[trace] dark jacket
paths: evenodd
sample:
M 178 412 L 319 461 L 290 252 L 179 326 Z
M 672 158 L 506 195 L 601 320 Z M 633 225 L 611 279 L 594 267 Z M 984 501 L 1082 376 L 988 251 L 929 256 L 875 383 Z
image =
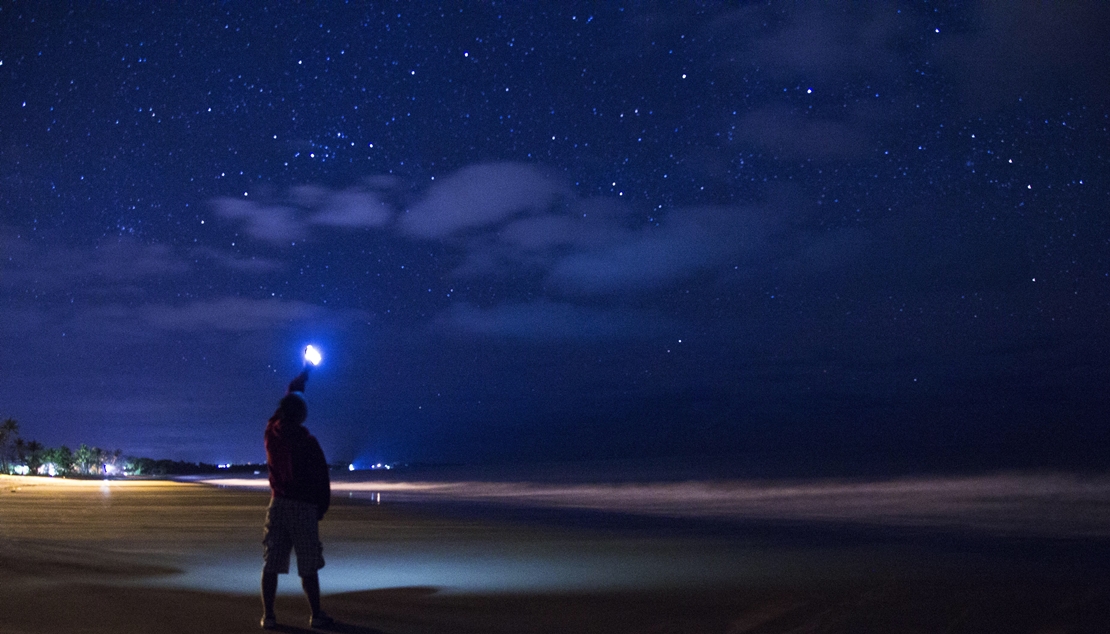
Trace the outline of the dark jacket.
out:
M 330 481 L 327 463 L 319 443 L 302 424 L 283 424 L 279 413 L 275 413 L 266 427 L 264 438 L 271 491 L 273 496 L 297 500 L 313 504 L 318 507 L 318 518 L 322 518 L 330 504 Z M 305 382 L 298 377 L 290 386 L 290 391 L 303 391 Z

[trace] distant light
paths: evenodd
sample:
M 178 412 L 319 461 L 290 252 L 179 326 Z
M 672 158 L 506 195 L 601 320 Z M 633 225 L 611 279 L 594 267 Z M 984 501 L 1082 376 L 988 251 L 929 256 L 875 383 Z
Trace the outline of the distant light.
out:
M 304 355 L 305 361 L 317 367 L 322 361 L 322 356 L 318 349 L 311 345 L 309 345 L 305 348 Z
M 349 471 L 353 471 L 355 470 L 355 466 L 352 462 L 351 464 L 349 464 L 348 469 Z

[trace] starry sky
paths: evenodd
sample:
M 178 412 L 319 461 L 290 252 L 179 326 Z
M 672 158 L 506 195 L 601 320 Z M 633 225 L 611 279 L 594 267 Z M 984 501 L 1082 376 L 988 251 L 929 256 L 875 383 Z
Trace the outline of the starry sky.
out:
M 0 415 L 19 419 L 24 436 L 50 445 L 87 443 L 139 455 L 214 462 L 262 460 L 261 431 L 310 342 L 326 357 L 309 382 L 309 425 L 332 461 L 484 463 L 714 456 L 784 473 L 941 471 L 1010 468 L 1100 469 L 1110 445 L 1110 214 L 1110 10 L 1103 3 L 902 3 L 833 8 L 817 3 L 498 3 L 60 3 L 3 2 L 0 19 Z

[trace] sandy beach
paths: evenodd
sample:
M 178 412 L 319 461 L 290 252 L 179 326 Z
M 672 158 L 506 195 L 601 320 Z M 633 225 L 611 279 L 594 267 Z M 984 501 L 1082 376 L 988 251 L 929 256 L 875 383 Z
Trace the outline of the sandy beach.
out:
M 453 506 L 391 503 L 339 494 L 321 527 L 328 564 L 320 573 L 326 609 L 343 623 L 337 631 L 388 634 L 466 632 L 762 633 L 782 632 L 1104 632 L 1110 624 L 1110 547 L 1101 536 L 1050 537 L 924 529 L 845 526 L 841 523 L 685 520 L 612 514 L 502 510 L 463 504 Z M 65 632 L 255 632 L 261 610 L 256 592 L 266 491 L 162 481 L 89 481 L 0 476 L 0 632 L 18 634 Z M 294 576 L 284 576 L 277 605 L 281 632 L 307 632 L 307 610 Z

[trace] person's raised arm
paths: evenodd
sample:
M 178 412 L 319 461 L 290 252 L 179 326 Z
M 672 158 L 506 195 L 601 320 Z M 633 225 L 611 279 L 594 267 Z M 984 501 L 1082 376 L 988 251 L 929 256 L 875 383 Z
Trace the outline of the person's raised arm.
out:
M 303 369 L 301 373 L 296 376 L 290 383 L 286 392 L 299 392 L 304 393 L 309 374 L 309 367 L 307 364 Z

